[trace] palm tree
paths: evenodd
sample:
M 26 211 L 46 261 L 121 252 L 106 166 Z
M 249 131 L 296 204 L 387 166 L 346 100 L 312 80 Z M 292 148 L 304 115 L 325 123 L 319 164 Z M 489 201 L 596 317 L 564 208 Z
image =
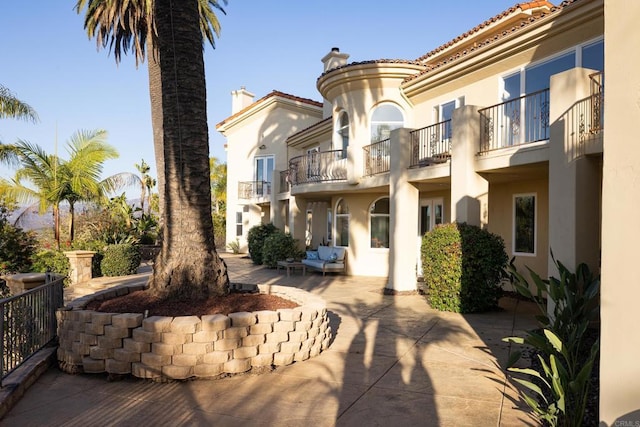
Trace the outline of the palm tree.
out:
M 20 165 L 12 181 L 2 179 L 0 185 L 1 189 L 21 202 L 38 202 L 41 214 L 51 207 L 54 219 L 54 236 L 59 249 L 60 243 L 60 230 L 59 209 L 62 202 L 68 202 L 70 214 L 69 240 L 74 241 L 75 205 L 79 202 L 87 202 L 105 200 L 108 194 L 124 186 L 137 183 L 137 175 L 128 173 L 119 173 L 102 180 L 100 178 L 105 160 L 118 158 L 118 152 L 106 142 L 107 133 L 103 129 L 93 131 L 78 131 L 67 141 L 67 147 L 70 157 L 65 161 L 56 154 L 49 154 L 36 144 L 21 140 L 10 146 Z
M 210 160 L 211 190 L 213 210 L 217 215 L 226 205 L 226 194 L 227 172 L 227 167 L 226 163 L 219 163 L 219 160 L 215 157 L 211 157 Z
M 0 84 L 0 119 L 7 118 L 12 118 L 28 120 L 33 122 L 37 122 L 38 118 L 37 114 L 33 108 L 27 104 L 21 101 L 6 87 Z M 0 162 L 9 163 L 16 163 L 17 158 L 10 147 L 5 145 L 0 142 Z
M 141 163 L 134 165 L 140 174 L 141 186 L 141 211 L 144 215 L 145 211 L 145 197 L 146 199 L 148 196 L 149 202 L 148 204 L 150 212 L 150 204 L 151 192 L 152 188 L 156 185 L 156 180 L 147 173 L 150 171 L 150 166 L 142 159 Z
M 131 49 L 135 55 L 137 64 L 145 59 L 145 48 L 150 52 L 147 56 L 155 153 L 160 201 L 161 251 L 155 261 L 150 286 L 153 293 L 159 296 L 181 299 L 200 298 L 228 293 L 228 276 L 226 266 L 215 250 L 211 212 L 208 140 L 203 52 L 203 38 L 207 38 L 212 45 L 221 30 L 213 9 L 224 11 L 215 0 L 183 0 L 178 2 L 166 0 L 78 0 L 76 10 L 79 14 L 86 6 L 85 27 L 90 37 L 95 37 L 99 46 L 113 50 L 116 62 Z
M 12 118 L 29 120 L 35 123 L 38 119 L 37 114 L 33 108 L 27 104 L 19 100 L 9 89 L 2 85 L 0 85 L 0 119 L 5 118 Z

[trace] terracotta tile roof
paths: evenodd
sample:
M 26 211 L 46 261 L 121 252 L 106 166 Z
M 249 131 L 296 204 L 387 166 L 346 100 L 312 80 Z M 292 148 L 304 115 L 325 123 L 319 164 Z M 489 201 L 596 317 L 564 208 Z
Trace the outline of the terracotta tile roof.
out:
M 558 13 L 568 6 L 583 0 L 565 0 L 558 7 L 547 1 L 540 0 L 523 3 L 519 3 L 489 19 L 463 34 L 416 59 L 426 66 L 425 70 L 406 78 L 403 82 L 407 82 L 417 78 L 433 70 L 464 57 L 473 52 L 486 47 L 502 39 L 531 25 Z M 438 54 L 444 50 L 473 36 L 485 28 L 515 12 L 527 10 L 545 6 L 549 8 L 547 12 L 542 11 L 538 14 L 533 15 L 513 26 L 476 43 L 468 48 L 460 51 L 455 51 L 449 56 L 439 61 L 432 63 L 428 62 L 429 58 Z
M 227 118 L 216 124 L 216 128 L 217 128 L 241 115 L 247 111 L 255 107 L 256 105 L 274 97 L 280 97 L 322 108 L 323 104 L 322 103 L 311 99 L 305 98 L 300 97 L 282 92 L 273 89 L 273 91 L 241 110 Z
M 332 117 L 330 116 L 315 123 L 287 137 L 287 140 L 296 137 L 296 136 L 306 132 L 316 127 L 320 127 L 322 125 L 327 123 L 327 122 L 332 120 Z
M 407 64 L 424 66 L 424 64 L 417 60 L 393 59 L 379 59 L 375 60 L 371 60 L 356 62 L 349 63 L 344 65 L 333 68 L 322 73 L 318 78 L 319 79 L 324 76 L 332 72 L 349 67 L 366 64 L 379 64 L 392 63 Z

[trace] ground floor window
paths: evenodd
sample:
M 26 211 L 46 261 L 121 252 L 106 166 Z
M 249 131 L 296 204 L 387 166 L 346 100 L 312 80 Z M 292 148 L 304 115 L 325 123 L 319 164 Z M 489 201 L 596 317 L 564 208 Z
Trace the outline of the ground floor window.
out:
M 236 212 L 236 236 L 238 236 L 238 237 L 243 235 L 243 213 L 241 212 Z
M 390 223 L 389 210 L 389 198 L 381 198 L 373 203 L 370 208 L 370 222 L 371 244 L 371 248 L 389 248 L 389 227 Z
M 514 212 L 513 249 L 515 255 L 535 255 L 536 251 L 536 193 L 518 194 L 514 195 Z
M 349 247 L 349 218 L 350 220 L 349 208 L 347 204 L 343 198 L 336 204 L 335 213 L 335 246 Z
M 327 213 L 327 239 L 328 241 L 332 241 L 332 230 L 333 226 L 332 215 L 332 210 L 328 208 Z

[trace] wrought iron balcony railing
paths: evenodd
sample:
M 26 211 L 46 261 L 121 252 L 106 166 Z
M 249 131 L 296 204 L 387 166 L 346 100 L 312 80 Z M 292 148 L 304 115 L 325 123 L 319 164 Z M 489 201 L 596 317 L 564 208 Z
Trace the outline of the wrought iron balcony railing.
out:
M 364 175 L 369 176 L 389 172 L 390 168 L 390 139 L 386 139 L 363 147 L 364 155 Z
M 480 153 L 485 153 L 492 150 L 547 140 L 549 139 L 549 89 L 546 89 L 479 110 L 481 131 Z
M 297 185 L 301 184 L 340 181 L 347 180 L 346 159 L 343 155 L 343 150 L 330 150 L 332 151 L 315 152 L 291 158 L 289 162 L 289 179 L 291 185 Z
M 590 125 L 588 131 L 592 134 L 596 134 L 604 129 L 604 72 L 590 74 L 591 85 L 590 108 Z
M 248 200 L 261 198 L 270 197 L 271 193 L 271 182 L 263 181 L 246 181 L 242 182 L 238 182 L 238 199 L 246 199 Z
M 410 167 L 419 167 L 446 162 L 451 156 L 451 140 L 452 132 L 450 119 L 424 128 L 414 130 L 410 132 L 412 148 L 412 155 Z

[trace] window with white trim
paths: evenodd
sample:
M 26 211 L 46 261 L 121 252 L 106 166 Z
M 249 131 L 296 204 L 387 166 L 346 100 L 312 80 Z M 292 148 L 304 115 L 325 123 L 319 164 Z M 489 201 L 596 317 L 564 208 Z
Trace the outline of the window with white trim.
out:
M 390 198 L 386 197 L 377 200 L 371 205 L 369 210 L 370 216 L 370 248 L 389 248 L 389 230 L 390 226 L 389 203 Z
M 390 138 L 390 134 L 392 130 L 403 127 L 404 123 L 404 119 L 402 111 L 396 106 L 394 104 L 386 103 L 387 104 L 382 104 L 375 108 L 371 117 L 371 142 L 373 143 Z
M 337 125 L 337 132 L 340 138 L 342 151 L 342 158 L 347 158 L 347 148 L 349 145 L 349 120 L 348 116 L 346 112 L 341 112 L 339 118 Z
M 340 199 L 336 205 L 335 212 L 335 246 L 348 247 L 349 245 L 349 219 L 350 221 L 349 207 L 344 199 Z
M 516 194 L 513 198 L 513 255 L 536 255 L 536 236 L 537 220 L 536 193 L 528 193 L 526 194 Z
M 236 212 L 236 236 L 240 237 L 241 236 L 243 235 L 243 212 Z

